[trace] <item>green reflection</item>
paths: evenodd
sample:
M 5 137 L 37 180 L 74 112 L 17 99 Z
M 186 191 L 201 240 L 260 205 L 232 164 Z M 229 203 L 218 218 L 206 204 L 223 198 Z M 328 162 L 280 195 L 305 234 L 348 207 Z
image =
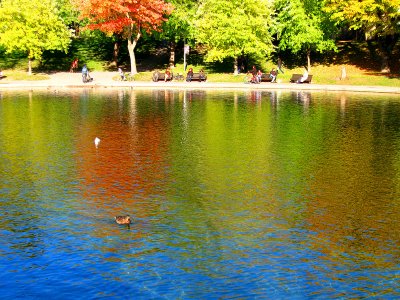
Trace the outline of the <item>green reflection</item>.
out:
M 203 257 L 212 256 L 220 250 L 227 250 L 229 255 L 246 255 L 246 248 L 262 249 L 276 242 L 293 243 L 291 231 L 304 230 L 303 245 L 322 252 L 332 261 L 345 253 L 350 253 L 381 266 L 388 266 L 387 255 L 399 256 L 399 150 L 400 144 L 399 123 L 400 103 L 392 97 L 317 93 L 254 92 L 163 91 L 88 91 L 66 93 L 5 93 L 0 103 L 0 155 L 2 208 L 18 218 L 17 214 L 22 208 L 35 218 L 42 219 L 49 213 L 55 214 L 68 213 L 72 208 L 94 225 L 93 236 L 104 238 L 118 230 L 104 230 L 102 220 L 124 211 L 151 222 L 154 230 L 168 243 L 179 245 L 189 251 L 181 255 Z M 147 228 L 138 226 L 135 238 L 151 238 Z M 13 227 L 8 217 L 1 222 L 2 228 Z M 94 148 L 93 139 L 98 135 L 102 141 L 98 149 Z M 117 246 L 110 246 L 109 251 L 119 251 Z M 68 217 L 62 222 L 77 222 Z M 161 223 L 167 227 L 156 227 Z

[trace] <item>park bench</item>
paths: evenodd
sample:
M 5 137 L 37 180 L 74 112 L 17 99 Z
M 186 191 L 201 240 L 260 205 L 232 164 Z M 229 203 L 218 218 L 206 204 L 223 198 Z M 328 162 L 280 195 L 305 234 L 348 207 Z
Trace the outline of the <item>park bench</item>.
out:
M 202 81 L 206 81 L 207 79 L 207 74 L 204 73 L 202 78 L 201 76 L 200 78 L 200 73 L 193 73 L 193 75 L 191 81 L 197 81 L 201 82 Z M 187 79 L 186 79 L 187 81 L 189 80 Z
M 304 75 L 300 74 L 293 74 L 291 78 L 290 77 L 290 82 L 293 83 L 298 83 L 298 80 Z M 312 76 L 314 75 L 308 75 L 308 78 L 304 81 L 300 83 L 311 83 L 312 79 Z
M 271 82 L 272 80 L 272 78 L 271 78 L 269 73 L 267 73 L 269 74 L 265 73 L 261 75 L 261 82 Z
M 152 80 L 155 82 L 161 81 L 165 81 L 165 73 L 162 73 L 158 71 L 155 71 L 152 76 Z M 174 77 L 172 72 L 171 71 L 170 78 L 166 80 L 168 81 L 172 81 Z
M 179 75 L 174 76 L 174 80 L 183 81 L 184 79 L 184 75 L 180 73 L 177 74 Z

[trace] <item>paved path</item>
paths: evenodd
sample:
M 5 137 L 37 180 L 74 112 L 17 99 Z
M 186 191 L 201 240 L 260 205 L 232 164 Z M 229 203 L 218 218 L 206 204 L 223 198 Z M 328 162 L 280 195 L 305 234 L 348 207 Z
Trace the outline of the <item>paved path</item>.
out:
M 24 89 L 39 88 L 53 88 L 57 89 L 66 88 L 107 88 L 111 87 L 120 88 L 145 89 L 143 88 L 182 89 L 245 89 L 268 90 L 308 90 L 331 91 L 345 91 L 364 92 L 387 93 L 393 93 L 400 94 L 400 87 L 368 86 L 338 85 L 302 84 L 280 83 L 269 83 L 253 84 L 222 82 L 191 82 L 179 81 L 167 82 L 135 81 L 131 82 L 114 80 L 113 78 L 118 78 L 117 72 L 90 72 L 94 82 L 83 84 L 80 73 L 59 72 L 50 75 L 50 79 L 46 80 L 32 81 L 11 81 L 6 78 L 0 81 L 0 90 L 12 88 Z

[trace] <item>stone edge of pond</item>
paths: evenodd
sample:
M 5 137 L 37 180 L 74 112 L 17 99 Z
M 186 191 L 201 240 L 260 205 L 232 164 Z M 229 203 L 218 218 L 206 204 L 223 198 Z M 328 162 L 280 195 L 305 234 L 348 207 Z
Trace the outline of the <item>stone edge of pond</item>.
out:
M 288 90 L 293 91 L 297 90 L 308 91 L 333 91 L 338 92 L 342 91 L 357 92 L 388 93 L 400 94 L 400 87 L 372 86 L 335 85 L 306 84 L 284 83 L 269 83 L 253 84 L 239 83 L 191 82 L 147 82 L 143 81 L 125 82 L 108 82 L 85 84 L 81 83 L 77 84 L 63 84 L 44 82 L 8 82 L 0 83 L 0 90 L 7 89 L 49 89 L 47 90 L 58 89 L 95 88 L 120 88 L 143 89 L 210 89 L 229 90 L 233 89 L 248 90 Z

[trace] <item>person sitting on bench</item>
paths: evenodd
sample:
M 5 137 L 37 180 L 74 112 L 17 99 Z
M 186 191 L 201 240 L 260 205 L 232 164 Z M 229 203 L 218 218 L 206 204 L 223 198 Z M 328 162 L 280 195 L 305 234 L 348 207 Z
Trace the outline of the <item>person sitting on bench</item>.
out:
M 167 68 L 165 72 L 164 81 L 165 83 L 166 81 L 171 79 L 171 73 L 169 68 Z
M 205 81 L 206 80 L 206 76 L 203 69 L 201 69 L 199 73 L 199 79 L 200 83 L 201 81 Z
M 298 81 L 297 83 L 302 83 L 308 79 L 308 70 L 306 66 L 305 69 L 305 70 L 302 76 Z
M 194 69 L 190 68 L 187 74 L 186 80 L 187 82 L 191 82 L 193 77 L 193 70 Z
M 257 72 L 256 79 L 257 77 L 257 82 L 260 83 L 262 78 L 263 73 L 261 72 L 263 71 L 259 70 Z
M 273 69 L 272 67 L 272 70 L 271 70 L 269 75 L 271 79 L 271 82 L 276 82 L 277 72 L 274 67 Z

